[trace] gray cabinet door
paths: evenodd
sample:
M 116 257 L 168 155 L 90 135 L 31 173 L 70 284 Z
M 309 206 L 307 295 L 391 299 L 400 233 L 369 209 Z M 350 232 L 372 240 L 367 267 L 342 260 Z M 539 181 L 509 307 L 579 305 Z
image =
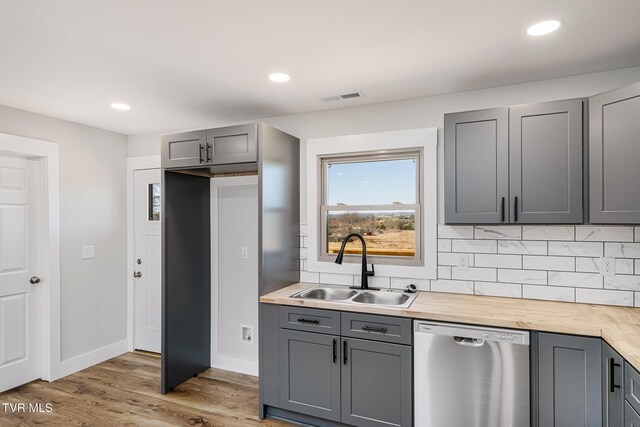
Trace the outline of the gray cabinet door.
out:
M 640 133 L 640 83 L 631 86 L 591 97 L 589 103 L 590 116 L 589 121 L 590 205 L 590 222 L 595 223 L 640 223 Z
M 401 345 L 348 338 L 343 338 L 342 403 L 342 423 L 358 426 L 411 426 L 413 413 L 412 400 L 412 354 L 410 346 Z
M 280 337 L 281 348 L 280 355 L 281 361 L 280 371 L 281 408 L 309 415 L 336 421 L 340 421 L 340 356 L 339 337 L 329 335 L 282 329 Z
M 258 142 L 257 129 L 257 124 L 248 124 L 207 130 L 207 163 L 215 165 L 241 163 L 257 162 L 257 146 Z
M 564 223 L 582 223 L 583 219 L 583 99 L 575 99 L 511 107 L 509 111 L 510 195 L 510 223 Z
M 206 161 L 206 131 L 195 131 L 177 134 L 161 136 L 161 162 L 163 168 L 189 167 L 194 166 L 204 165 Z
M 624 359 L 604 341 L 602 341 L 602 357 L 603 367 L 602 372 L 603 394 L 603 427 L 615 427 L 623 425 L 624 401 L 624 393 L 622 387 L 624 380 L 623 371 L 624 363 Z
M 508 109 L 501 108 L 450 114 L 445 114 L 445 223 L 450 224 L 460 223 L 477 224 L 505 223 L 509 221 L 507 209 L 508 205 Z
M 624 410 L 624 424 L 619 424 L 625 427 L 640 427 L 640 415 L 626 402 Z
M 584 427 L 602 426 L 601 338 L 593 338 L 567 335 L 539 333 L 538 367 L 539 405 L 538 411 L 539 425 L 546 427 L 563 427 L 567 426 Z
M 636 412 L 640 413 L 640 373 L 632 367 L 629 363 L 625 361 L 624 374 L 624 384 L 623 389 L 625 396 L 626 401 L 633 407 Z

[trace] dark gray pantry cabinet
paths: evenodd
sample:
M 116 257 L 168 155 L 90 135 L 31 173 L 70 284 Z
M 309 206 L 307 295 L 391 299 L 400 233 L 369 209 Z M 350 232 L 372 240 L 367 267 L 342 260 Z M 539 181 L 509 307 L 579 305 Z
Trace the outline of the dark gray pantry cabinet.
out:
M 294 421 L 317 425 L 390 426 L 411 426 L 413 415 L 412 388 L 412 319 L 267 304 L 263 307 L 264 339 L 268 339 L 267 350 L 260 358 L 264 366 L 261 382 L 261 410 L 263 415 L 281 416 Z
M 449 114 L 445 114 L 445 222 L 449 224 L 463 223 L 494 224 L 521 223 L 526 224 L 583 223 L 583 173 L 584 111 L 587 100 L 581 99 L 560 101 Z

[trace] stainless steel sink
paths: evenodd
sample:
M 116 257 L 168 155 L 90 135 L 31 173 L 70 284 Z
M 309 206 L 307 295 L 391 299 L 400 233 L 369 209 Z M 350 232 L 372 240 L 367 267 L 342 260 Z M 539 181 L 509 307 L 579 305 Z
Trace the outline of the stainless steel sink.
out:
M 411 297 L 405 293 L 390 291 L 362 291 L 351 300 L 355 303 L 372 304 L 394 306 L 403 306 Z
M 380 305 L 398 308 L 408 308 L 416 297 L 417 293 L 408 293 L 398 290 L 357 290 L 349 289 L 344 287 L 320 285 L 316 287 L 293 294 L 291 298 L 311 299 L 333 301 L 344 303 L 361 304 Z

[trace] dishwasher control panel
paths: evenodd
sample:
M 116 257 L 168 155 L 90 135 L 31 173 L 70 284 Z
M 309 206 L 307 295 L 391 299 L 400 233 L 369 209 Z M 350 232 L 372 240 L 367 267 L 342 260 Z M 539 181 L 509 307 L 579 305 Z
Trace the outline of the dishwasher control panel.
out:
M 502 329 L 465 325 L 460 325 L 432 322 L 415 321 L 415 333 L 426 333 L 462 338 L 499 342 L 514 344 L 529 345 L 529 331 L 523 331 Z

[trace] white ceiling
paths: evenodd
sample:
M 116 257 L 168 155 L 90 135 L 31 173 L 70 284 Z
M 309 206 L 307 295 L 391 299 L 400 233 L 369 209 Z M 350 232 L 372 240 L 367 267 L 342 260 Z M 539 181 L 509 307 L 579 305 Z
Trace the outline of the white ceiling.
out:
M 171 131 L 294 113 L 351 106 L 640 65 L 640 0 L 267 0 L 0 0 L 0 103 L 127 134 Z M 533 39 L 524 33 L 529 24 L 552 18 L 562 19 L 565 25 L 555 34 Z M 363 99 L 324 103 L 319 98 L 359 90 L 367 95 Z M 272 71 L 285 71 L 293 76 L 287 84 L 275 84 L 265 78 Z M 108 105 L 115 101 L 132 104 L 129 112 L 113 111 Z

